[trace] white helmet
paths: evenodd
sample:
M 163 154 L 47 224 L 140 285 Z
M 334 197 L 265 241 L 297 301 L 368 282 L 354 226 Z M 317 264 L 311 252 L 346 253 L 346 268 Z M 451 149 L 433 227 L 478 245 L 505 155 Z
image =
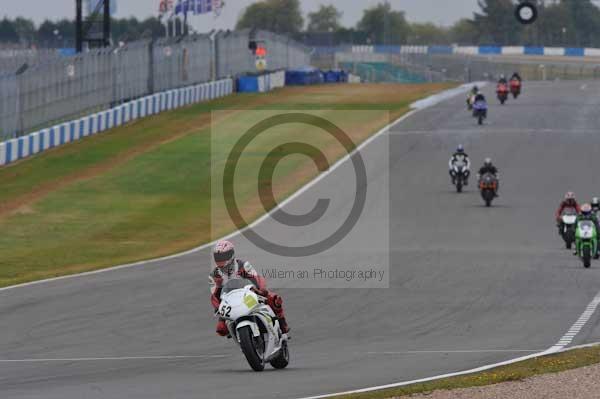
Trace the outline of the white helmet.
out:
M 233 263 L 235 254 L 234 246 L 231 242 L 224 240 L 218 242 L 213 249 L 213 256 L 216 264 L 218 268 L 222 269 L 227 267 Z

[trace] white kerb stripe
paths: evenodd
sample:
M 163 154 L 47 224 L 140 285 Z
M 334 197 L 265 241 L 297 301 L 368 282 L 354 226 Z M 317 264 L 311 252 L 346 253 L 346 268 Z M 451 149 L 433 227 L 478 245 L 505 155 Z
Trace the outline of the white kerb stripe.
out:
M 5 165 L 6 163 L 6 144 L 4 143 L 0 143 L 0 165 Z
M 12 147 L 11 148 L 11 161 L 14 162 L 19 159 L 18 154 L 18 139 L 13 139 L 8 141 L 11 142 Z

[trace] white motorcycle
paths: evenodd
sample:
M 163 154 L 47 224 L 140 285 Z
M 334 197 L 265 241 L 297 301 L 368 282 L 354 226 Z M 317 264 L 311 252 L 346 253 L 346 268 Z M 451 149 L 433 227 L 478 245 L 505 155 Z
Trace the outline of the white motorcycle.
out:
M 221 293 L 221 302 L 216 314 L 219 317 L 225 319 L 231 336 L 235 338 L 252 369 L 256 371 L 262 371 L 268 361 L 275 369 L 283 369 L 289 364 L 288 335 L 282 332 L 278 320 L 274 312 L 266 303 L 266 298 L 257 294 L 254 286 L 249 279 L 230 279 L 223 287 Z
M 559 226 L 559 232 L 565 243 L 565 247 L 568 249 L 571 249 L 572 245 L 575 241 L 576 223 L 577 217 L 577 213 L 576 209 L 572 208 L 565 208 L 561 215 L 561 222 Z
M 452 166 L 451 173 L 456 189 L 457 193 L 461 193 L 465 184 L 466 183 L 470 173 L 467 163 L 462 161 L 455 161 Z

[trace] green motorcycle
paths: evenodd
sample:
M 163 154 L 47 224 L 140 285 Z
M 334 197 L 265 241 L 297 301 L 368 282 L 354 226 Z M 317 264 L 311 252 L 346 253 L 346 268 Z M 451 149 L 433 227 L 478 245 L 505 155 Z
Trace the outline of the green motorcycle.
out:
M 580 220 L 577 224 L 575 239 L 577 254 L 582 261 L 585 268 L 589 268 L 591 265 L 591 259 L 597 254 L 597 231 L 594 222 L 589 220 Z

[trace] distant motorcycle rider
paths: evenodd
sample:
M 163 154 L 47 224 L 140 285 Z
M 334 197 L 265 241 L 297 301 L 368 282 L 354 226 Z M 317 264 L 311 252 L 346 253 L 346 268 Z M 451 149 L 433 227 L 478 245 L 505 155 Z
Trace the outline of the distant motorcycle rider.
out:
M 504 74 L 501 74 L 498 81 L 498 84 L 508 84 L 507 80 L 506 79 Z
M 249 280 L 254 284 L 258 294 L 263 297 L 267 298 L 267 303 L 273 310 L 279 321 L 282 332 L 286 333 L 290 330 L 286 321 L 282 305 L 282 297 L 267 290 L 266 281 L 262 276 L 260 276 L 249 262 L 236 258 L 233 243 L 224 240 L 218 242 L 212 250 L 216 266 L 209 274 L 209 280 L 211 287 L 211 303 L 216 313 L 220 305 L 221 297 L 221 291 L 224 283 L 230 279 L 239 278 L 244 278 Z M 229 333 L 225 319 L 219 318 L 216 329 L 217 334 L 221 336 L 228 336 Z
M 475 103 L 480 101 L 485 102 L 486 102 L 486 99 L 484 95 L 480 92 L 476 94 L 475 97 L 474 101 Z
M 560 235 L 560 231 L 562 220 L 561 221 L 562 214 L 566 208 L 574 208 L 578 214 L 582 211 L 579 205 L 576 200 L 575 195 L 572 191 L 566 192 L 563 200 L 560 204 L 555 214 L 556 223 L 559 230 Z
M 581 206 L 581 212 L 577 218 L 577 222 L 588 220 L 593 222 L 595 226 L 596 230 L 597 238 L 598 240 L 598 232 L 600 231 L 600 227 L 598 219 L 596 215 L 592 210 L 592 206 L 587 203 Z M 595 259 L 599 259 L 599 254 L 598 250 L 600 250 L 597 241 L 597 253 L 593 255 Z M 577 249 L 576 247 L 573 254 L 577 256 Z
M 493 165 L 491 158 L 487 157 L 484 161 L 484 165 L 480 168 L 477 177 L 479 182 L 480 180 L 483 175 L 488 173 L 493 175 L 496 179 L 496 184 L 497 182 L 495 196 L 498 197 L 499 185 L 499 173 L 497 167 Z
M 477 85 L 474 85 L 471 89 L 467 95 L 466 104 L 467 102 L 468 109 L 470 110 L 472 109 L 472 105 L 474 102 L 474 97 L 479 93 L 479 89 Z
M 516 71 L 512 74 L 511 79 L 511 80 L 515 79 L 519 81 L 520 83 L 522 80 L 522 79 L 520 75 Z
M 470 160 L 468 154 L 464 151 L 464 147 L 462 144 L 458 144 L 456 151 L 452 155 L 449 161 L 449 173 L 451 177 L 453 186 L 456 182 L 456 175 L 454 171 L 454 165 L 457 163 L 462 163 L 465 165 L 464 178 L 464 186 L 468 185 L 468 178 L 470 175 Z
M 592 210 L 598 217 L 598 212 L 600 212 L 600 201 L 598 197 L 593 197 L 591 204 Z

